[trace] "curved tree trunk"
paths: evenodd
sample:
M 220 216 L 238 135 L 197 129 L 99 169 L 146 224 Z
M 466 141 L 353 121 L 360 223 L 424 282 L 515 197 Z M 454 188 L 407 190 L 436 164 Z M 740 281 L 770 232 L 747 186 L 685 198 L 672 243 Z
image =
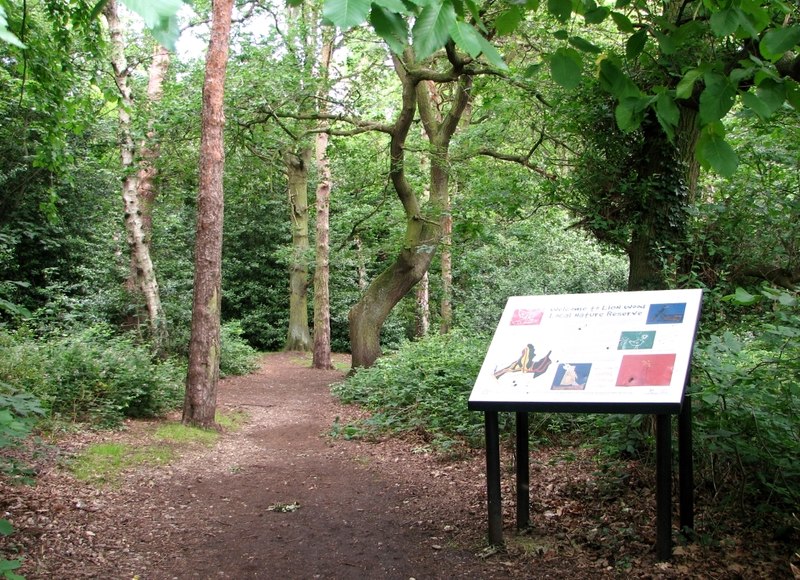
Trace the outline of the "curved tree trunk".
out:
M 302 149 L 298 155 L 288 153 L 285 157 L 288 180 L 288 192 L 291 216 L 292 238 L 292 260 L 290 264 L 290 301 L 288 330 L 285 350 L 305 352 L 311 350 L 312 342 L 308 322 L 308 268 L 306 263 L 309 246 L 308 191 L 308 171 L 312 153 L 310 149 Z
M 224 198 L 223 191 L 224 152 L 224 87 L 231 23 L 233 0 L 214 0 L 212 4 L 212 28 L 207 56 L 203 96 L 200 156 L 197 226 L 196 230 L 194 291 L 187 380 L 183 414 L 183 423 L 209 428 L 215 426 L 216 394 L 219 377 L 220 345 L 221 269 Z
M 453 101 L 447 114 L 439 122 L 432 102 L 431 95 L 424 83 L 424 73 L 414 71 L 413 56 L 409 50 L 404 54 L 405 63 L 398 57 L 394 58 L 395 68 L 403 88 L 402 106 L 391 132 L 390 155 L 390 178 L 406 213 L 406 233 L 403 247 L 395 261 L 374 280 L 349 314 L 352 361 L 353 367 L 370 367 L 381 354 L 380 333 L 383 324 L 393 308 L 425 274 L 442 237 L 442 220 L 449 183 L 449 166 L 448 153 L 450 142 L 468 103 L 472 81 L 471 76 L 463 73 L 463 66 L 451 45 L 447 53 L 453 68 L 446 81 L 455 84 Z M 430 143 L 430 201 L 423 207 L 405 176 L 405 143 L 417 109 Z

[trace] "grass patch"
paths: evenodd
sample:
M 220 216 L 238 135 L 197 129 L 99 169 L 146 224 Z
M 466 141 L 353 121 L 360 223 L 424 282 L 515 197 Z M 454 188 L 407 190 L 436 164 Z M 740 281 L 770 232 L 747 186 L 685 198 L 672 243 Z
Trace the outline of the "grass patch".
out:
M 87 447 L 70 465 L 70 470 L 78 480 L 99 484 L 113 484 L 117 483 L 122 472 L 127 469 L 143 465 L 163 465 L 168 463 L 175 457 L 175 452 L 171 448 L 163 446 L 153 446 L 139 447 L 123 443 L 101 443 Z
M 190 444 L 197 443 L 211 446 L 219 439 L 219 433 L 216 431 L 189 426 L 176 422 L 169 422 L 157 428 L 154 434 L 154 439 L 165 442 L 176 444 Z
M 234 410 L 227 413 L 223 413 L 217 412 L 215 416 L 215 421 L 226 431 L 238 431 L 250 418 L 249 414 L 244 411 L 238 410 Z
M 307 353 L 296 353 L 296 356 L 290 361 L 294 364 L 305 367 L 311 367 L 313 360 L 313 353 L 309 352 Z M 335 355 L 332 355 L 332 363 L 335 369 L 336 370 L 342 372 L 348 372 L 351 367 L 350 363 L 343 361 L 337 361 Z

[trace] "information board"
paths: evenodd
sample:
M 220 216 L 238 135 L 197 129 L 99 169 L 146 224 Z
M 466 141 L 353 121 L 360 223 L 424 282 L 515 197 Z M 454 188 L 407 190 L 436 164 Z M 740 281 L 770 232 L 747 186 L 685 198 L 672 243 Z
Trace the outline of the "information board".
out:
M 702 289 L 509 297 L 469 399 L 469 408 L 474 410 L 651 413 L 678 413 L 682 402 L 702 300 Z

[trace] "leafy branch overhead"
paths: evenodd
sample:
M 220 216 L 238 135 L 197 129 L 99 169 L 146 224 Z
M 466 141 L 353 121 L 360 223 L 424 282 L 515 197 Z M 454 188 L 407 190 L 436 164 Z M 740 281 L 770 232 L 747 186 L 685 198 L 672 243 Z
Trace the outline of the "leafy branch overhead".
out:
M 411 45 L 418 59 L 425 59 L 450 41 L 475 59 L 482 56 L 493 66 L 507 70 L 496 37 L 513 33 L 525 24 L 526 16 L 544 9 L 557 24 L 551 32 L 555 42 L 551 51 L 542 55 L 555 82 L 568 90 L 575 89 L 588 69 L 600 80 L 602 87 L 616 99 L 616 120 L 622 130 L 635 130 L 651 110 L 667 135 L 673 139 L 680 120 L 679 106 L 697 109 L 700 132 L 696 154 L 703 166 L 729 177 L 739 164 L 735 152 L 726 140 L 723 119 L 738 103 L 764 120 L 786 105 L 800 109 L 800 73 L 798 9 L 794 4 L 775 0 L 756 2 L 752 0 L 695 0 L 656 2 L 645 0 L 618 0 L 612 5 L 589 0 L 530 0 L 493 6 L 490 22 L 487 9 L 472 0 L 324 0 L 324 17 L 342 30 L 368 23 L 396 54 Z M 635 77 L 644 67 L 664 73 L 658 83 L 643 84 Z M 582 26 L 587 35 L 605 39 L 602 44 L 573 33 Z M 303 0 L 289 0 L 298 5 Z

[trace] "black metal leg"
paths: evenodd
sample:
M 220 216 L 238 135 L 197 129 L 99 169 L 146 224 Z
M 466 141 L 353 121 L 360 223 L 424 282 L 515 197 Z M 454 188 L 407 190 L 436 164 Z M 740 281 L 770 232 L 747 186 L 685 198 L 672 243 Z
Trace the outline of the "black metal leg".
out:
M 667 414 L 656 415 L 656 470 L 657 534 L 656 545 L 657 557 L 659 561 L 666 561 L 670 559 L 672 554 L 671 545 L 671 530 L 672 526 L 671 511 L 671 416 Z
M 691 399 L 690 395 L 686 393 L 678 420 L 679 446 L 679 476 L 680 530 L 685 531 L 694 531 L 694 485 L 693 462 L 692 418 Z
M 529 417 L 527 412 L 516 412 L 516 464 L 517 468 L 516 479 L 517 505 L 517 530 L 527 529 L 530 525 L 530 482 L 529 459 Z
M 498 421 L 498 415 L 496 411 L 485 411 L 485 420 L 486 453 L 487 479 L 487 494 L 489 529 L 489 543 L 494 546 L 499 546 L 503 544 L 502 531 L 502 520 L 500 474 L 499 430 Z

